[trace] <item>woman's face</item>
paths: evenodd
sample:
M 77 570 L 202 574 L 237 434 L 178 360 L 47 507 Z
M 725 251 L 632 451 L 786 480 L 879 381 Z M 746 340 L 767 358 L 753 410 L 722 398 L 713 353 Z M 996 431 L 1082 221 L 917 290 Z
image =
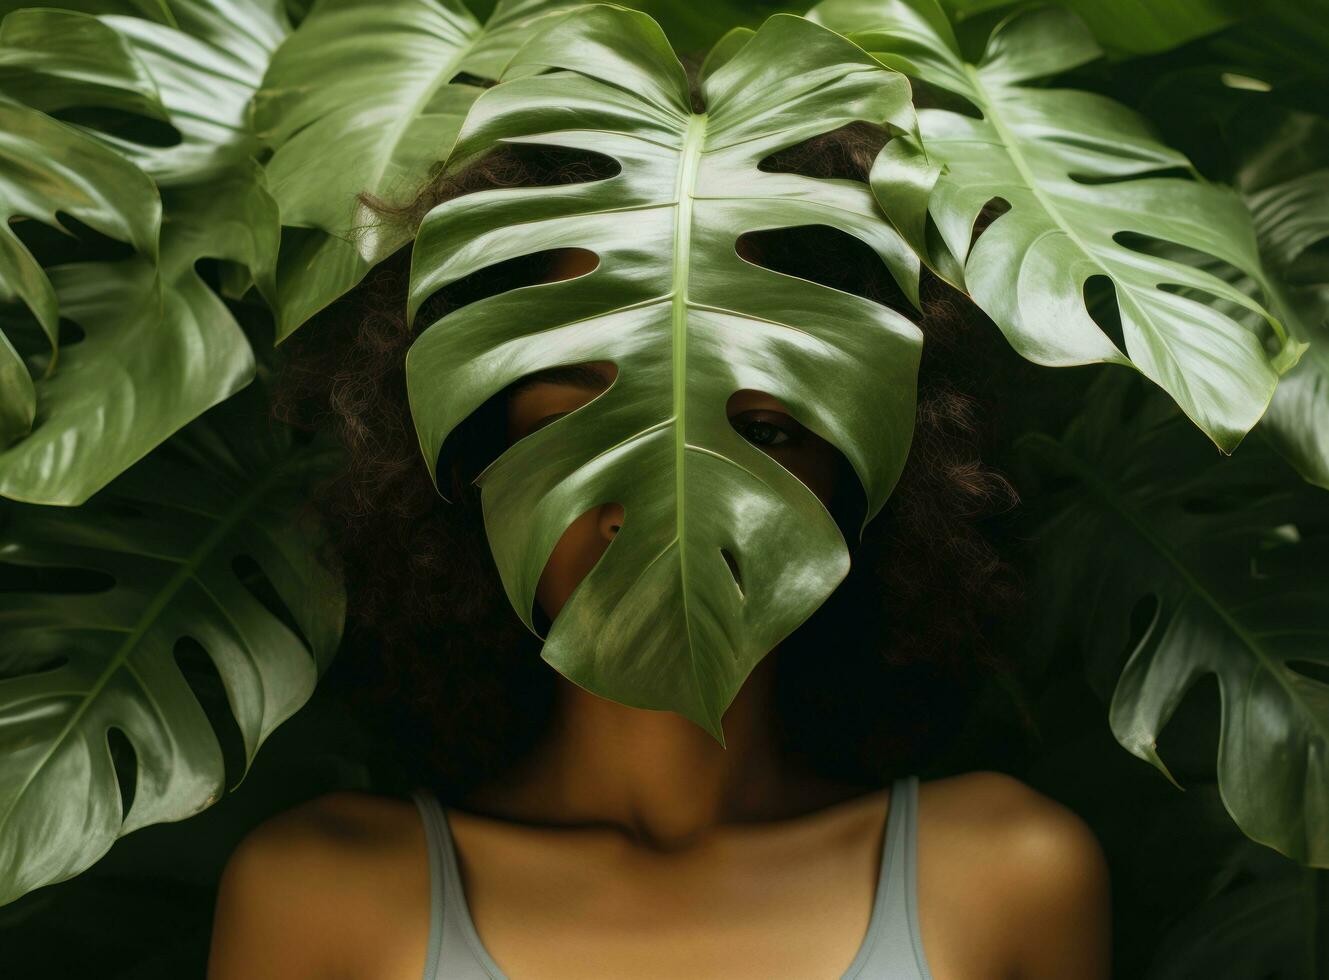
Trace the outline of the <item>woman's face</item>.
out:
M 780 401 L 762 392 L 746 389 L 734 393 L 726 409 L 731 423 L 738 432 L 794 474 L 829 507 L 834 490 L 840 455 L 837 449 L 793 419 Z M 507 440 L 508 446 L 558 417 L 584 405 L 608 388 L 618 372 L 614 364 L 606 360 L 553 368 L 527 376 L 512 387 L 507 406 Z M 537 586 L 537 602 L 551 622 L 583 577 L 588 574 L 624 521 L 624 511 L 619 503 L 605 503 L 583 514 L 570 525 L 553 549 Z M 595 257 L 584 251 L 560 253 L 548 280 L 569 278 L 590 271 Z

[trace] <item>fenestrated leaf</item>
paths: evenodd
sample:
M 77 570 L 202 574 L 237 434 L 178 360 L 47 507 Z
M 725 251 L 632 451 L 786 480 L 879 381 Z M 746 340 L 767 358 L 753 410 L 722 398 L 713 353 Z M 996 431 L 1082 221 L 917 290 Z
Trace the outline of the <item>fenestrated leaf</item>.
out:
M 918 260 L 883 218 L 863 182 L 761 171 L 757 164 L 769 154 L 855 120 L 911 122 L 908 83 L 838 35 L 793 15 L 776 15 L 702 83 L 706 113 L 693 113 L 685 74 L 656 23 L 641 13 L 595 4 L 574 13 L 528 41 L 511 62 L 514 77 L 485 92 L 474 104 L 448 166 L 463 165 L 500 141 L 546 144 L 594 152 L 617 160 L 622 172 L 605 180 L 565 186 L 491 189 L 448 200 L 426 216 L 414 249 L 410 314 L 445 284 L 505 259 L 559 247 L 585 248 L 598 256 L 596 269 L 574 280 L 518 288 L 467 305 L 426 328 L 406 356 L 410 404 L 431 473 L 447 433 L 489 397 L 526 373 L 561 364 L 606 359 L 619 367 L 613 385 L 589 404 L 520 440 L 479 476 L 487 533 L 510 601 L 529 627 L 537 581 L 557 540 L 576 517 L 608 500 L 625 507 L 623 527 L 554 619 L 542 657 L 580 686 L 621 703 L 682 713 L 723 741 L 720 718 L 753 666 L 824 601 L 848 570 L 848 550 L 831 516 L 809 488 L 730 427 L 725 403 L 746 387 L 773 394 L 799 421 L 843 451 L 864 485 L 868 520 L 879 511 L 899 475 L 910 444 L 921 333 L 905 316 L 869 300 L 747 263 L 735 251 L 742 233 L 823 224 L 859 237 L 876 251 L 910 295 L 917 295 Z M 732 554 L 741 588 L 725 562 Z
M 1172 778 L 1157 751 L 1158 737 L 1187 691 L 1206 674 L 1216 675 L 1222 707 L 1216 767 L 1223 803 L 1246 835 L 1308 865 L 1329 867 L 1329 839 L 1322 832 L 1329 818 L 1329 685 L 1322 678 L 1329 659 L 1329 517 L 1322 491 L 1300 481 L 1263 442 L 1251 441 L 1231 458 L 1219 457 L 1161 397 L 1146 398 L 1134 411 L 1130 375 L 1105 374 L 1086 396 L 1087 413 L 1059 441 L 1039 434 L 1022 439 L 1023 448 L 1055 472 L 1075 477 L 1080 490 L 1038 533 L 1040 564 L 1053 592 L 1044 612 L 1079 640 L 1092 674 L 1105 677 L 1120 673 L 1110 707 L 1110 723 L 1119 743 Z
M 243 168 L 260 149 L 248 121 L 249 104 L 272 54 L 289 29 L 280 3 L 269 0 L 172 0 L 171 21 L 103 12 L 110 4 L 76 4 L 91 12 L 45 9 L 17 10 L 6 16 L 0 36 L 0 91 L 46 111 L 80 109 L 79 123 L 166 186 L 193 185 Z M 170 123 L 178 136 L 173 140 L 139 138 L 92 110 L 114 108 Z
M 354 0 L 329 0 L 318 5 L 278 50 L 254 102 L 254 122 L 261 138 L 275 150 L 266 171 L 285 226 L 302 229 L 283 243 L 277 312 L 279 341 L 360 280 L 371 267 L 410 238 L 411 229 L 392 224 L 358 202 L 361 192 L 396 204 L 409 203 L 449 151 L 466 112 L 482 88 L 457 75 L 495 79 L 514 50 L 552 13 L 572 6 L 577 0 L 503 0 L 483 27 L 459 0 L 391 0 L 373 5 Z
M 57 361 L 60 307 L 54 288 L 41 267 L 10 226 L 17 219 L 35 220 L 60 228 L 58 213 L 72 216 L 98 232 L 134 247 L 149 265 L 155 263 L 161 203 L 152 182 L 138 169 L 95 141 L 37 111 L 0 100 L 0 305 L 21 304 L 30 312 L 44 334 L 51 353 L 43 373 L 49 376 Z M 28 433 L 37 412 L 37 398 L 29 368 L 8 338 L 0 337 L 0 446 Z M 137 297 L 136 302 L 152 301 L 151 294 Z
M 15 11 L 0 21 L 0 93 L 48 113 L 92 104 L 164 121 L 168 118 L 154 81 L 125 38 L 93 16 L 64 10 L 35 8 Z
M 1269 138 L 1252 151 L 1250 160 L 1237 175 L 1237 184 L 1251 209 L 1262 253 L 1274 287 L 1274 301 L 1293 335 L 1310 346 L 1298 364 L 1282 378 L 1260 428 L 1309 481 L 1329 490 L 1329 262 L 1322 250 L 1329 241 L 1329 121 L 1294 113 Z
M 1022 355 L 1038 363 L 1057 366 L 1102 362 L 1129 364 L 1163 387 L 1222 450 L 1230 452 L 1266 410 L 1281 372 L 1293 366 L 1302 349 L 1257 302 L 1210 272 L 1123 244 L 1123 236 L 1138 235 L 1194 249 L 1232 266 L 1265 287 L 1248 212 L 1234 191 L 1196 179 L 1156 176 L 1159 172 L 1190 167 L 1185 157 L 1159 142 L 1140 117 L 1109 99 L 1083 92 L 1037 87 L 1027 84 L 1098 58 L 1100 50 L 1083 25 L 1065 10 L 1043 9 L 1015 14 L 996 29 L 979 64 L 966 64 L 934 0 L 827 0 L 810 14 L 924 80 L 963 97 L 981 113 L 981 119 L 944 109 L 919 112 L 922 143 L 908 135 L 895 139 L 878 158 L 871 182 L 886 213 L 941 274 L 968 291 Z M 1085 282 L 1105 276 L 1116 290 L 1124 350 L 1091 317 L 1084 299 Z M 1265 339 L 1218 308 L 1217 299 L 1265 316 L 1274 336 Z M 1010 205 L 970 247 L 975 222 L 982 208 L 996 198 Z M 1179 295 L 1177 289 L 1193 289 L 1210 301 Z
M 79 504 L 185 424 L 249 383 L 255 375 L 254 355 L 247 338 L 221 299 L 199 277 L 194 264 L 203 257 L 228 259 L 255 271 L 261 289 L 271 296 L 271 272 L 278 242 L 275 207 L 263 188 L 257 165 L 251 162 L 232 176 L 194 189 L 167 191 L 160 270 L 146 262 L 80 263 L 48 269 L 62 316 L 83 328 L 85 337 L 63 349 L 58 369 L 34 383 L 39 416 L 29 435 L 0 451 L 0 494 L 13 499 L 48 504 Z
M 305 702 L 339 642 L 345 604 L 341 583 L 320 561 L 318 530 L 292 518 L 308 493 L 309 480 L 329 464 L 326 448 L 293 446 L 285 430 L 269 428 L 261 399 L 252 387 L 214 414 L 197 421 L 171 441 L 171 452 L 146 459 L 78 509 L 8 504 L 0 540 L 0 562 L 46 572 L 39 581 L 70 582 L 76 569 L 92 584 L 0 593 L 0 860 L 0 903 L 78 873 L 100 858 L 118 837 L 149 824 L 184 819 L 217 801 L 224 788 L 223 758 L 217 737 L 174 657 L 177 643 L 187 637 L 203 647 L 218 671 L 243 742 L 246 771 L 266 737 Z M 114 726 L 134 748 L 137 766 L 133 804 L 125 814 L 106 738 Z M 249 579 L 253 563 L 271 587 L 266 594 Z

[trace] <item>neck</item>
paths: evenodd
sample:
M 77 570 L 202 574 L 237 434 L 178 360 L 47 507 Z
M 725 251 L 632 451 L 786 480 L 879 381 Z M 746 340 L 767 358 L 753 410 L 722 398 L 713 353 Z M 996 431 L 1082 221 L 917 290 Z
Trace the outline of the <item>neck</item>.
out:
M 697 725 L 676 713 L 635 708 L 600 698 L 561 678 L 555 715 L 548 735 L 514 772 L 474 794 L 469 802 L 480 809 L 523 821 L 569 825 L 608 825 L 653 848 L 669 851 L 687 846 L 721 823 L 788 817 L 846 795 L 807 774 L 793 772 L 779 760 L 774 738 L 773 651 L 755 669 L 723 717 L 727 748 L 723 748 Z

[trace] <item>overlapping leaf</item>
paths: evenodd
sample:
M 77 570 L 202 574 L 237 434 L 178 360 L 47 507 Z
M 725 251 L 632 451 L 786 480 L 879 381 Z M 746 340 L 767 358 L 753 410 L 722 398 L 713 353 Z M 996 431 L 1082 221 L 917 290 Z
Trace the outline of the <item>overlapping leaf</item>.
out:
M 119 836 L 152 823 L 184 819 L 216 801 L 224 787 L 223 757 L 216 735 L 175 660 L 176 644 L 187 638 L 202 646 L 216 666 L 245 746 L 246 769 L 266 737 L 305 702 L 339 642 L 344 606 L 340 581 L 320 563 L 317 535 L 291 515 L 307 494 L 310 478 L 328 464 L 326 449 L 294 447 L 282 431 L 270 431 L 254 385 L 216 412 L 194 423 L 171 441 L 172 455 L 154 454 L 77 509 L 7 504 L 0 536 L 0 562 L 45 572 L 45 589 L 0 594 L 0 868 L 0 905 L 38 886 L 69 878 L 99 859 Z M 107 741 L 110 728 L 121 730 L 135 751 L 134 804 L 125 814 Z M 289 625 L 246 585 L 244 561 L 254 562 L 292 618 Z M 76 571 L 106 584 L 66 586 Z
M 1329 264 L 1323 249 L 1329 241 L 1329 121 L 1293 113 L 1252 155 L 1251 161 L 1238 173 L 1237 184 L 1251 208 L 1264 260 L 1274 284 L 1274 300 L 1296 338 L 1310 345 L 1300 361 L 1281 381 L 1261 427 L 1306 479 L 1329 490 Z
M 11 225 L 18 220 L 35 220 L 58 228 L 60 212 L 77 219 L 98 232 L 132 247 L 150 269 L 155 264 L 161 203 L 152 182 L 133 166 L 87 137 L 37 111 L 0 100 L 0 235 L 0 306 L 23 307 L 38 327 L 50 353 L 41 376 L 49 376 L 57 364 L 60 308 L 53 284 Z M 7 443 L 28 433 L 37 415 L 38 399 L 33 379 L 23 357 L 10 338 L 0 338 L 0 443 Z M 160 302 L 151 290 L 135 299 L 138 304 Z
M 1075 636 L 1084 648 L 1092 674 L 1106 678 L 1120 673 L 1110 707 L 1111 728 L 1122 745 L 1172 778 L 1157 750 L 1158 737 L 1187 691 L 1206 674 L 1216 675 L 1222 706 L 1217 761 L 1220 790 L 1225 806 L 1246 835 L 1308 865 L 1329 867 L 1329 684 L 1321 678 L 1329 662 L 1329 523 L 1322 490 L 1304 484 L 1264 445 L 1255 441 L 1231 458 L 1217 457 L 1164 399 L 1132 399 L 1129 374 L 1104 376 L 1088 394 L 1086 413 L 1059 442 L 1042 435 L 1023 439 L 1023 445 L 1053 473 L 1074 477 L 1081 489 L 1037 535 L 1051 597 L 1044 614 Z
M 173 5 L 171 25 L 135 16 L 41 8 L 14 10 L 0 26 L 0 95 L 66 116 L 107 148 L 96 155 L 102 169 L 89 171 L 96 193 L 136 221 L 152 223 L 144 260 L 134 266 L 89 262 L 52 269 L 38 318 L 54 343 L 58 316 L 77 324 L 85 335 L 63 358 L 28 355 L 30 364 L 14 363 L 15 393 L 28 384 L 32 430 L 0 452 L 0 493 L 18 500 L 59 504 L 79 504 L 176 430 L 248 383 L 254 376 L 254 354 L 234 317 L 193 268 L 202 257 L 231 261 L 243 282 L 272 297 L 279 223 L 260 169 L 251 157 L 259 146 L 247 128 L 245 109 L 285 21 L 267 2 L 231 4 L 187 1 Z M 49 168 L 55 160 L 83 167 L 65 147 L 76 134 L 43 115 L 27 113 L 34 135 L 12 152 L 17 178 L 37 192 L 28 168 Z M 65 195 L 48 202 L 49 224 L 61 210 L 83 221 L 88 205 Z M 160 244 L 156 239 L 162 206 L 149 175 L 164 189 L 165 207 Z M 125 235 L 89 220 L 94 229 L 123 240 Z
M 865 487 L 869 518 L 880 509 L 898 477 L 911 439 L 921 333 L 906 317 L 871 301 L 744 262 L 735 245 L 745 231 L 822 224 L 853 234 L 874 248 L 909 293 L 917 294 L 917 258 L 883 219 L 864 183 L 759 170 L 766 155 L 854 120 L 911 122 L 908 83 L 838 35 L 794 15 L 775 16 L 703 80 L 704 113 L 693 113 L 686 76 L 657 25 L 643 14 L 597 4 L 574 13 L 527 42 L 510 65 L 515 76 L 479 97 L 458 140 L 452 164 L 464 163 L 501 141 L 555 145 L 612 157 L 622 172 L 603 180 L 567 186 L 485 190 L 445 202 L 428 215 L 417 238 L 412 269 L 411 310 L 449 282 L 505 259 L 562 246 L 591 250 L 599 265 L 575 280 L 519 288 L 473 303 L 428 326 L 406 356 L 411 407 L 431 472 L 446 434 L 487 398 L 524 374 L 555 365 L 606 358 L 619 366 L 614 384 L 592 402 L 519 441 L 480 475 L 486 528 L 510 601 L 529 627 L 536 583 L 555 543 L 575 517 L 608 500 L 624 505 L 624 526 L 554 620 L 543 657 L 580 686 L 621 703 L 680 712 L 722 740 L 720 717 L 755 664 L 824 600 L 848 571 L 848 550 L 833 520 L 811 490 L 730 427 L 725 404 L 738 389 L 766 390 L 846 455 Z
M 274 51 L 289 29 L 280 4 L 269 0 L 176 0 L 170 6 L 171 24 L 145 17 L 105 12 L 107 4 L 87 4 L 91 12 L 57 9 L 80 6 L 77 0 L 67 0 L 51 9 L 32 3 L 7 15 L 0 33 L 0 90 L 23 88 L 15 96 L 45 111 L 83 110 L 76 120 L 165 186 L 194 185 L 242 168 L 260 149 L 248 121 L 249 103 Z M 120 126 L 114 116 L 85 110 L 117 109 L 168 123 L 175 133 L 167 139 L 157 132 L 148 135 Z
M 296 229 L 284 239 L 277 310 L 279 340 L 360 280 L 369 269 L 410 238 L 411 229 L 395 225 L 358 202 L 362 193 L 397 204 L 409 203 L 448 152 L 470 104 L 482 90 L 476 81 L 496 78 L 513 51 L 552 14 L 573 5 L 577 0 L 502 0 L 482 26 L 460 0 L 398 0 L 369 4 L 356 0 L 329 0 L 318 5 L 277 52 L 254 104 L 254 122 L 260 136 L 275 150 L 266 168 L 285 225 Z
M 971 294 L 1023 356 L 1041 364 L 1068 365 L 1100 361 L 1129 364 L 1163 387 L 1220 448 L 1230 452 L 1267 409 L 1280 373 L 1294 365 L 1303 348 L 1254 299 L 1203 269 L 1131 245 L 1130 235 L 1171 243 L 1209 255 L 1247 275 L 1267 292 L 1248 212 L 1234 191 L 1195 179 L 1158 176 L 1161 172 L 1190 168 L 1185 157 L 1159 142 L 1140 118 L 1116 102 L 1083 92 L 1037 87 L 1032 83 L 1097 58 L 1101 51 L 1081 23 L 1065 10 L 1041 9 L 1014 14 L 994 31 L 979 64 L 967 64 L 936 0 L 826 0 L 809 16 L 853 37 L 884 60 L 968 101 L 982 117 L 941 109 L 920 112 L 921 142 L 909 136 L 894 140 L 878 160 L 872 182 L 885 211 L 938 271 Z M 1106 277 L 1114 288 L 1123 333 L 1120 347 L 1088 312 L 1084 284 L 1093 277 Z M 1266 317 L 1267 329 L 1255 332 L 1218 308 L 1215 301 L 1231 303 Z M 996 198 L 1009 206 L 970 247 L 975 222 L 983 207 Z M 1178 293 L 1192 289 L 1209 301 Z

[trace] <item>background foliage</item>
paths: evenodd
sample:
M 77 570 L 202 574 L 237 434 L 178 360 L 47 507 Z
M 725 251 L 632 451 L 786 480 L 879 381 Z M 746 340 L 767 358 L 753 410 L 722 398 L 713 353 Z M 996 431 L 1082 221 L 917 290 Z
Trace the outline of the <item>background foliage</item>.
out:
M 9 223 L 0 228 L 0 495 L 0 867 L 62 835 L 43 815 L 95 810 L 100 828 L 66 864 L 29 863 L 0 887 L 0 969 L 10 976 L 202 976 L 216 877 L 239 836 L 267 815 L 333 787 L 388 787 L 396 779 L 388 748 L 348 724 L 333 676 L 343 597 L 317 558 L 317 530 L 285 525 L 310 476 L 336 461 L 327 450 L 258 425 L 274 344 L 398 243 L 389 235 L 345 246 L 358 215 L 301 189 L 304 122 L 337 130 L 342 95 L 327 89 L 324 105 L 291 101 L 323 32 L 365 18 L 364 32 L 397 25 L 407 40 L 428 3 L 264 3 L 259 0 L 73 0 L 60 4 L 0 2 L 0 204 Z M 1122 362 L 1142 363 L 1118 287 L 1093 276 L 1067 296 L 1124 357 L 1038 358 L 1013 314 L 968 281 L 982 263 L 944 191 L 962 161 L 925 195 L 880 203 L 936 270 L 972 292 L 1014 344 L 994 373 L 1008 393 L 998 465 L 1014 476 L 1027 505 L 991 528 L 1040 570 L 1032 616 L 1002 637 L 1022 664 L 1018 679 L 990 689 L 951 753 L 925 776 L 988 766 L 1013 772 L 1082 813 L 1104 842 L 1112 865 L 1120 977 L 1329 978 L 1329 693 L 1329 321 L 1329 12 L 1320 0 L 1058 0 L 1042 18 L 1065 44 L 1069 10 L 1088 25 L 1077 57 L 1045 61 L 1014 80 L 1047 100 L 1113 99 L 1140 153 L 1092 188 L 1099 204 L 1130 180 L 1170 180 L 1240 224 L 1249 211 L 1255 252 L 1214 252 L 1212 237 L 1112 240 L 1145 267 L 1195 270 L 1163 292 L 1167 302 L 1261 337 L 1274 374 L 1304 344 L 1263 413 L 1258 391 L 1235 426 L 1188 407 L 1188 391 L 1156 378 L 1195 417 Z M 416 124 L 447 142 L 534 4 L 479 4 L 437 23 L 412 51 L 442 79 Z M 635 5 L 659 19 L 679 51 L 702 49 L 733 27 L 804 6 L 721 0 L 700 4 L 650 0 Z M 878 30 L 863 46 L 911 76 L 923 114 L 922 141 L 976 100 L 907 52 L 901 31 Z M 944 0 L 954 78 L 982 79 L 985 47 L 1017 5 L 1001 0 Z M 18 707 L 43 697 L 66 735 L 40 796 L 26 798 L 13 781 L 34 741 Z M 132 781 L 150 744 L 192 758 L 190 788 Z M 121 687 L 136 667 L 186 718 L 155 730 Z M 1055 141 L 1083 175 L 1087 151 L 1123 143 L 1119 127 L 1109 136 L 1064 131 Z M 425 161 L 409 130 L 384 143 L 379 176 Z M 371 95 L 392 120 L 412 105 L 407 72 Z M 921 1 L 831 2 L 821 12 L 856 7 L 905 18 L 933 9 Z M 106 633 L 94 656 L 68 654 L 81 622 Z M 1219 382 L 1213 412 L 1237 413 L 1224 385 L 1249 385 L 1253 366 Z M 54 692 L 71 676 L 96 696 L 61 700 Z M 1018 214 L 1019 187 L 981 191 Z M 127 823 L 105 805 L 115 790 L 130 803 Z M 462 62 L 451 33 L 480 40 Z M 1060 111 L 1059 126 L 1109 118 Z M 1245 299 L 1262 296 L 1273 322 Z M 161 731 L 192 733 L 174 745 Z

